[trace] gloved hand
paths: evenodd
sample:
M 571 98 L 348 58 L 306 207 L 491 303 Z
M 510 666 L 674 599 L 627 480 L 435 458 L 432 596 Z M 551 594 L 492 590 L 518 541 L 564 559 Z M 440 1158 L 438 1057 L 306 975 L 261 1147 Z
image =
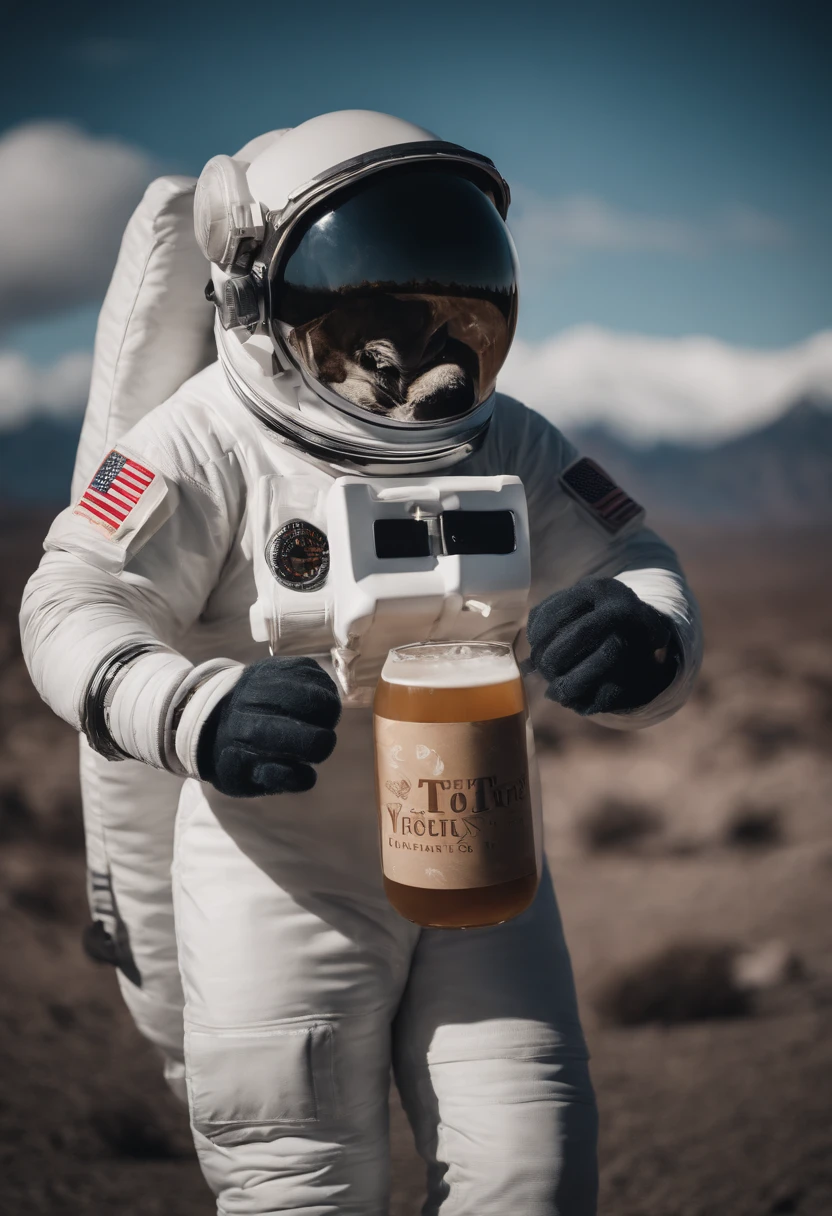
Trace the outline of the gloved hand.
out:
M 553 594 L 531 611 L 527 631 L 531 652 L 528 668 L 539 672 L 548 683 L 547 697 L 583 715 L 631 710 L 649 703 L 670 685 L 678 669 L 679 644 L 672 621 L 644 602 L 625 584 L 613 578 L 597 577 L 584 579 L 572 588 Z
M 306 657 L 271 657 L 247 666 L 234 688 L 216 704 L 200 733 L 197 750 L 197 764 L 200 776 L 226 795 L 244 797 L 310 790 L 315 783 L 317 774 L 311 766 L 328 759 L 336 744 L 335 728 L 342 708 L 336 685 L 316 661 Z

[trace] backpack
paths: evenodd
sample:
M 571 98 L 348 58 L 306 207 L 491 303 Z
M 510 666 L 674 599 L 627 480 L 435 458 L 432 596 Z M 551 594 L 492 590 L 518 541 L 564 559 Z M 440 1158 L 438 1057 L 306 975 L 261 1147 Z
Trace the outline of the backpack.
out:
M 90 391 L 73 473 L 72 496 L 76 498 L 93 475 L 108 446 L 114 444 L 151 409 L 162 402 L 216 357 L 213 329 L 214 309 L 203 294 L 210 268 L 196 242 L 193 229 L 193 202 L 196 178 L 169 175 L 151 182 L 126 228 L 112 278 L 98 319 Z

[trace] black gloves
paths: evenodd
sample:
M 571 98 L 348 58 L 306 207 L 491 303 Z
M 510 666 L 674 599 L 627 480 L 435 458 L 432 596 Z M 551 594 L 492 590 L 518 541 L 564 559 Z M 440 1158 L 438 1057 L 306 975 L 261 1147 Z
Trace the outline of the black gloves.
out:
M 315 660 L 305 657 L 272 657 L 247 666 L 234 688 L 215 706 L 200 733 L 196 759 L 200 776 L 226 795 L 241 797 L 310 790 L 316 782 L 316 772 L 309 766 L 328 759 L 337 741 L 333 730 L 340 716 L 340 699 L 335 684 Z
M 678 670 L 679 644 L 672 621 L 639 599 L 624 583 L 611 578 L 597 577 L 583 580 L 575 586 L 548 597 L 530 613 L 527 632 L 531 650 L 529 669 L 539 671 L 549 685 L 545 696 L 583 715 L 631 710 L 649 703 L 670 685 Z

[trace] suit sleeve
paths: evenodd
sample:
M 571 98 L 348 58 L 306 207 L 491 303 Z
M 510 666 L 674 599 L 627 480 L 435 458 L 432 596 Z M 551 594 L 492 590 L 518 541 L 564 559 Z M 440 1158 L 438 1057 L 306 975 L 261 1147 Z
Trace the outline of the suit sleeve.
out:
M 680 646 L 680 667 L 672 684 L 651 703 L 627 713 L 595 715 L 593 721 L 618 729 L 631 729 L 655 724 L 674 714 L 689 697 L 702 657 L 702 634 L 698 607 L 674 550 L 644 523 L 643 512 L 615 531 L 601 521 L 599 514 L 568 489 L 563 474 L 580 459 L 578 452 L 548 420 L 519 404 L 505 399 L 500 419 L 501 448 L 510 453 L 512 468 L 524 481 L 529 509 L 532 562 L 532 604 L 593 574 L 617 578 L 674 623 Z
M 21 632 L 24 657 L 38 692 L 56 713 L 89 737 L 90 693 L 101 674 L 113 672 L 100 707 L 114 752 L 181 774 L 195 773 L 195 739 L 173 737 L 173 712 L 186 696 L 203 706 L 215 703 L 238 675 L 241 666 L 222 659 L 195 667 L 177 651 L 177 641 L 200 615 L 219 578 L 241 510 L 231 459 L 219 442 L 190 443 L 187 433 L 170 434 L 165 415 L 155 410 L 103 459 L 99 477 L 54 522 L 44 544 L 45 556 L 26 586 L 21 611 Z

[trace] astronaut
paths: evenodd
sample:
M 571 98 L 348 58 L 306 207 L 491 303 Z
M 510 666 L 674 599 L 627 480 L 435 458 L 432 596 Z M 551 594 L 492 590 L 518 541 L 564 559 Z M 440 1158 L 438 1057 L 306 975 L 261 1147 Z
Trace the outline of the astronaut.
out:
M 701 656 L 698 613 L 674 554 L 644 523 L 641 508 L 540 416 L 494 390 L 517 322 L 516 256 L 505 224 L 509 189 L 490 161 L 404 121 L 370 112 L 338 112 L 260 138 L 235 158 L 214 157 L 201 176 L 192 205 L 197 242 L 210 267 L 217 358 L 205 365 L 196 323 L 185 341 L 193 374 L 174 391 L 149 398 L 177 364 L 172 298 L 198 315 L 180 274 L 141 312 L 167 218 L 188 211 L 194 195 L 176 181 L 146 227 L 147 246 L 122 294 L 124 328 L 114 338 L 112 301 L 99 324 L 96 362 L 109 365 L 108 400 L 120 393 L 138 315 L 164 353 L 132 365 L 143 399 L 128 430 L 112 412 L 95 445 L 85 428 L 74 503 L 51 526 L 42 563 L 27 585 L 21 616 L 24 651 L 33 680 L 47 703 L 81 733 L 93 910 L 101 949 L 110 950 L 136 1023 L 162 1050 L 175 1086 L 184 1063 L 192 1130 L 202 1169 L 224 1216 L 285 1212 L 380 1216 L 388 1209 L 387 1101 L 391 1066 L 427 1170 L 427 1212 L 472 1216 L 590 1216 L 596 1210 L 595 1108 L 567 950 L 548 871 L 531 908 L 507 924 L 465 933 L 418 929 L 387 905 L 379 871 L 367 713 L 342 707 L 371 686 L 389 644 L 431 637 L 514 637 L 525 619 L 528 588 L 506 584 L 509 556 L 476 565 L 446 554 L 362 550 L 373 571 L 392 560 L 391 584 L 366 579 L 341 551 L 371 534 L 355 500 L 421 524 L 425 502 L 464 509 L 468 494 L 526 493 L 514 550 L 531 554 L 530 667 L 553 699 L 614 729 L 633 729 L 663 720 L 686 701 Z M 436 571 L 476 569 L 479 586 L 436 591 Z M 347 611 L 372 581 L 372 606 Z M 420 582 L 395 581 L 408 568 Z

